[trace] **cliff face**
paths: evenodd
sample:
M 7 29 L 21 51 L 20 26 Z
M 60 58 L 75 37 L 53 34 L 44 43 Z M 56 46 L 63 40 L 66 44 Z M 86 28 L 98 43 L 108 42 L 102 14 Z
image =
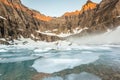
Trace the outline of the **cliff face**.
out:
M 89 10 L 85 12 L 81 15 L 79 15 L 79 25 L 82 27 L 86 27 L 84 26 L 88 27 L 88 29 L 83 31 L 83 33 L 88 33 L 86 34 L 95 33 L 99 33 L 104 32 L 110 29 L 113 29 L 119 26 L 120 24 L 120 17 L 118 17 L 120 14 L 120 7 L 119 9 L 120 5 L 120 0 L 108 0 L 110 1 L 106 0 L 101 0 L 103 1 L 99 4 L 98 4 L 96 8 L 92 10 Z
M 78 26 L 83 29 L 85 30 L 80 31 L 82 32 L 73 36 L 82 36 L 94 34 L 103 33 L 109 30 L 113 30 L 114 29 L 120 25 L 120 7 L 119 9 L 120 5 L 120 0 L 102 0 L 101 3 L 96 5 L 96 7 L 92 8 L 87 8 L 89 9 L 85 8 L 87 9 L 82 8 L 83 12 L 79 14 L 78 20 L 77 23 L 78 21 Z M 82 7 L 85 7 L 87 3 L 88 4 L 89 4 L 89 0 L 88 2 Z M 90 2 L 91 4 L 91 1 Z
M 89 15 L 89 13 L 93 14 L 91 13 L 97 6 L 97 4 L 91 1 L 87 1 L 85 5 L 83 6 L 81 10 L 78 10 L 74 12 L 68 12 L 63 15 L 63 16 L 56 18 L 53 19 L 48 22 L 46 26 L 46 30 L 45 31 L 48 29 L 49 30 L 54 32 L 52 33 L 60 34 L 61 32 L 65 34 L 67 33 L 67 34 L 71 33 L 72 34 L 79 33 L 81 31 L 82 27 L 79 25 L 81 19 L 82 19 L 84 20 L 82 21 L 84 21 L 88 19 L 91 15 Z M 79 16 L 84 14 L 85 12 L 88 13 L 89 16 L 88 16 L 85 18 L 84 19 L 82 18 L 79 18 Z M 85 27 L 82 28 L 86 29 Z M 53 30 L 58 30 L 56 31 Z M 44 31 L 43 29 L 42 31 Z
M 76 34 L 80 36 L 82 35 L 86 35 L 95 33 L 99 33 L 104 32 L 110 29 L 113 29 L 120 25 L 120 0 L 102 0 L 100 4 L 97 4 L 89 0 L 86 3 L 82 8 L 83 9 L 73 12 L 65 13 L 63 16 L 55 18 L 49 17 L 42 14 L 34 10 L 31 10 L 23 5 L 22 5 L 20 0 L 0 0 L 0 38 L 4 38 L 7 40 L 12 40 L 20 38 L 22 36 L 25 38 L 30 38 L 35 40 L 50 41 L 55 41 L 60 39 L 57 35 L 64 33 Z M 51 36 L 47 34 L 50 33 L 55 34 L 53 37 L 53 35 Z
M 84 21 L 85 22 L 86 20 L 90 20 L 88 19 L 92 17 L 89 17 L 93 15 L 92 12 L 96 9 L 98 4 L 95 3 L 91 1 L 87 1 L 85 5 L 83 6 L 81 10 L 78 10 L 74 12 L 68 12 L 66 13 L 62 16 L 58 18 L 54 19 L 50 21 L 49 21 L 51 25 L 52 23 L 52 28 L 56 28 L 53 26 L 57 26 L 58 30 L 58 33 L 62 32 L 65 33 L 72 33 L 73 34 L 78 33 L 84 28 L 85 30 L 87 26 L 85 27 L 82 25 L 81 27 L 80 22 L 82 23 Z M 80 17 L 82 18 L 79 17 L 84 15 L 84 18 Z M 87 23 L 83 23 L 85 24 Z
M 38 40 L 53 41 L 58 39 L 58 37 L 53 36 L 49 36 L 36 32 L 37 31 L 38 31 L 41 25 L 45 21 L 51 20 L 52 18 L 46 16 L 41 14 L 34 10 L 31 10 L 26 7 L 22 5 L 20 0 L 0 0 L 0 38 L 5 38 L 7 40 L 11 40 L 20 38 L 22 36 L 25 38 L 31 38 L 35 40 L 38 39 Z

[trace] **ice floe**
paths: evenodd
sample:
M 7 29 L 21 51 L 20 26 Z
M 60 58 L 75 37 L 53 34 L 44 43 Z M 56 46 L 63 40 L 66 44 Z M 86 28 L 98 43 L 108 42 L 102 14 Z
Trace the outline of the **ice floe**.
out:
M 38 58 L 39 57 L 35 57 L 31 56 L 32 57 L 29 56 L 27 57 L 17 57 L 11 58 L 13 57 L 9 58 L 0 58 L 0 63 L 7 63 L 18 62 L 31 60 Z
M 7 52 L 7 50 L 5 49 L 0 49 L 0 52 Z
M 53 53 L 57 55 L 52 56 L 52 54 L 51 52 L 51 56 L 45 57 L 46 58 L 36 60 L 32 66 L 34 68 L 39 72 L 50 73 L 52 73 L 57 72 L 62 70 L 70 68 L 69 69 L 75 68 L 73 67 L 78 66 L 82 64 L 88 64 L 93 62 L 99 59 L 99 56 L 103 54 L 87 53 L 89 52 L 85 53 L 72 53 L 74 54 L 67 52 L 69 53 L 58 53 L 60 54 L 55 53 Z

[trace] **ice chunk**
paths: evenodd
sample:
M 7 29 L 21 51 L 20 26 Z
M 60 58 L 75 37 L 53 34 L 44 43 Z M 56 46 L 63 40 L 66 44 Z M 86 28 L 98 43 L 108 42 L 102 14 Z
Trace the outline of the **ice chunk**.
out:
M 32 66 L 34 68 L 39 72 L 50 73 L 58 72 L 59 71 L 69 68 L 70 69 L 76 67 L 74 66 L 78 66 L 82 64 L 88 64 L 93 62 L 99 59 L 99 56 L 103 54 L 91 53 L 87 53 L 75 54 L 77 53 L 72 54 L 68 52 L 69 53 L 64 54 L 66 53 L 61 53 L 57 54 L 56 52 L 56 54 L 60 56 L 53 56 L 52 52 L 50 55 L 49 53 L 49 57 L 44 57 L 46 58 L 36 60 Z
M 0 52 L 8 52 L 8 51 L 4 49 L 0 49 Z

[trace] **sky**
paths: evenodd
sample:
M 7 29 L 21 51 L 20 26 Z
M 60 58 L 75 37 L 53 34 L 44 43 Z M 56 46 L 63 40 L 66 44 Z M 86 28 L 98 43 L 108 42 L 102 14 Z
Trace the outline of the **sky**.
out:
M 56 17 L 61 16 L 66 12 L 70 12 L 78 10 L 80 10 L 82 6 L 86 3 L 87 0 L 21 0 L 24 5 L 32 9 L 34 9 L 38 11 L 43 14 L 47 15 L 48 16 Z M 102 0 L 91 0 L 94 2 L 98 3 Z

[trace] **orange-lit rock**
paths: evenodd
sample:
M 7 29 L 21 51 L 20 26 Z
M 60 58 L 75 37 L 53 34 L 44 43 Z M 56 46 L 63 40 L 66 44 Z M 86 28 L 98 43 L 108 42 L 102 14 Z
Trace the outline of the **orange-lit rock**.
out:
M 67 16 L 78 15 L 85 11 L 92 9 L 95 9 L 97 5 L 97 4 L 89 0 L 88 0 L 86 4 L 83 6 L 81 10 L 77 10 L 74 12 L 67 12 L 62 16 Z
M 16 8 L 23 11 L 27 12 L 29 14 L 33 15 L 33 17 L 43 21 L 48 21 L 52 19 L 52 17 L 47 16 L 43 15 L 38 12 L 35 12 L 31 10 L 29 10 L 24 6 L 22 5 L 21 7 L 21 4 L 17 3 L 17 2 L 13 4 L 8 2 L 10 1 L 8 0 L 2 0 L 1 3 L 2 1 L 5 5 Z
M 9 4 L 7 0 L 4 0 L 0 1 L 7 5 L 9 5 Z
M 86 4 L 83 6 L 81 11 L 86 11 L 91 9 L 95 9 L 97 5 L 97 4 L 89 0 L 88 0 Z
M 77 15 L 79 15 L 80 12 L 82 12 L 77 10 L 74 12 L 67 12 L 63 15 L 66 16 Z
M 52 18 L 48 16 L 43 15 L 39 14 L 41 13 L 33 12 L 33 17 L 34 17 L 40 20 L 46 21 L 50 21 Z

